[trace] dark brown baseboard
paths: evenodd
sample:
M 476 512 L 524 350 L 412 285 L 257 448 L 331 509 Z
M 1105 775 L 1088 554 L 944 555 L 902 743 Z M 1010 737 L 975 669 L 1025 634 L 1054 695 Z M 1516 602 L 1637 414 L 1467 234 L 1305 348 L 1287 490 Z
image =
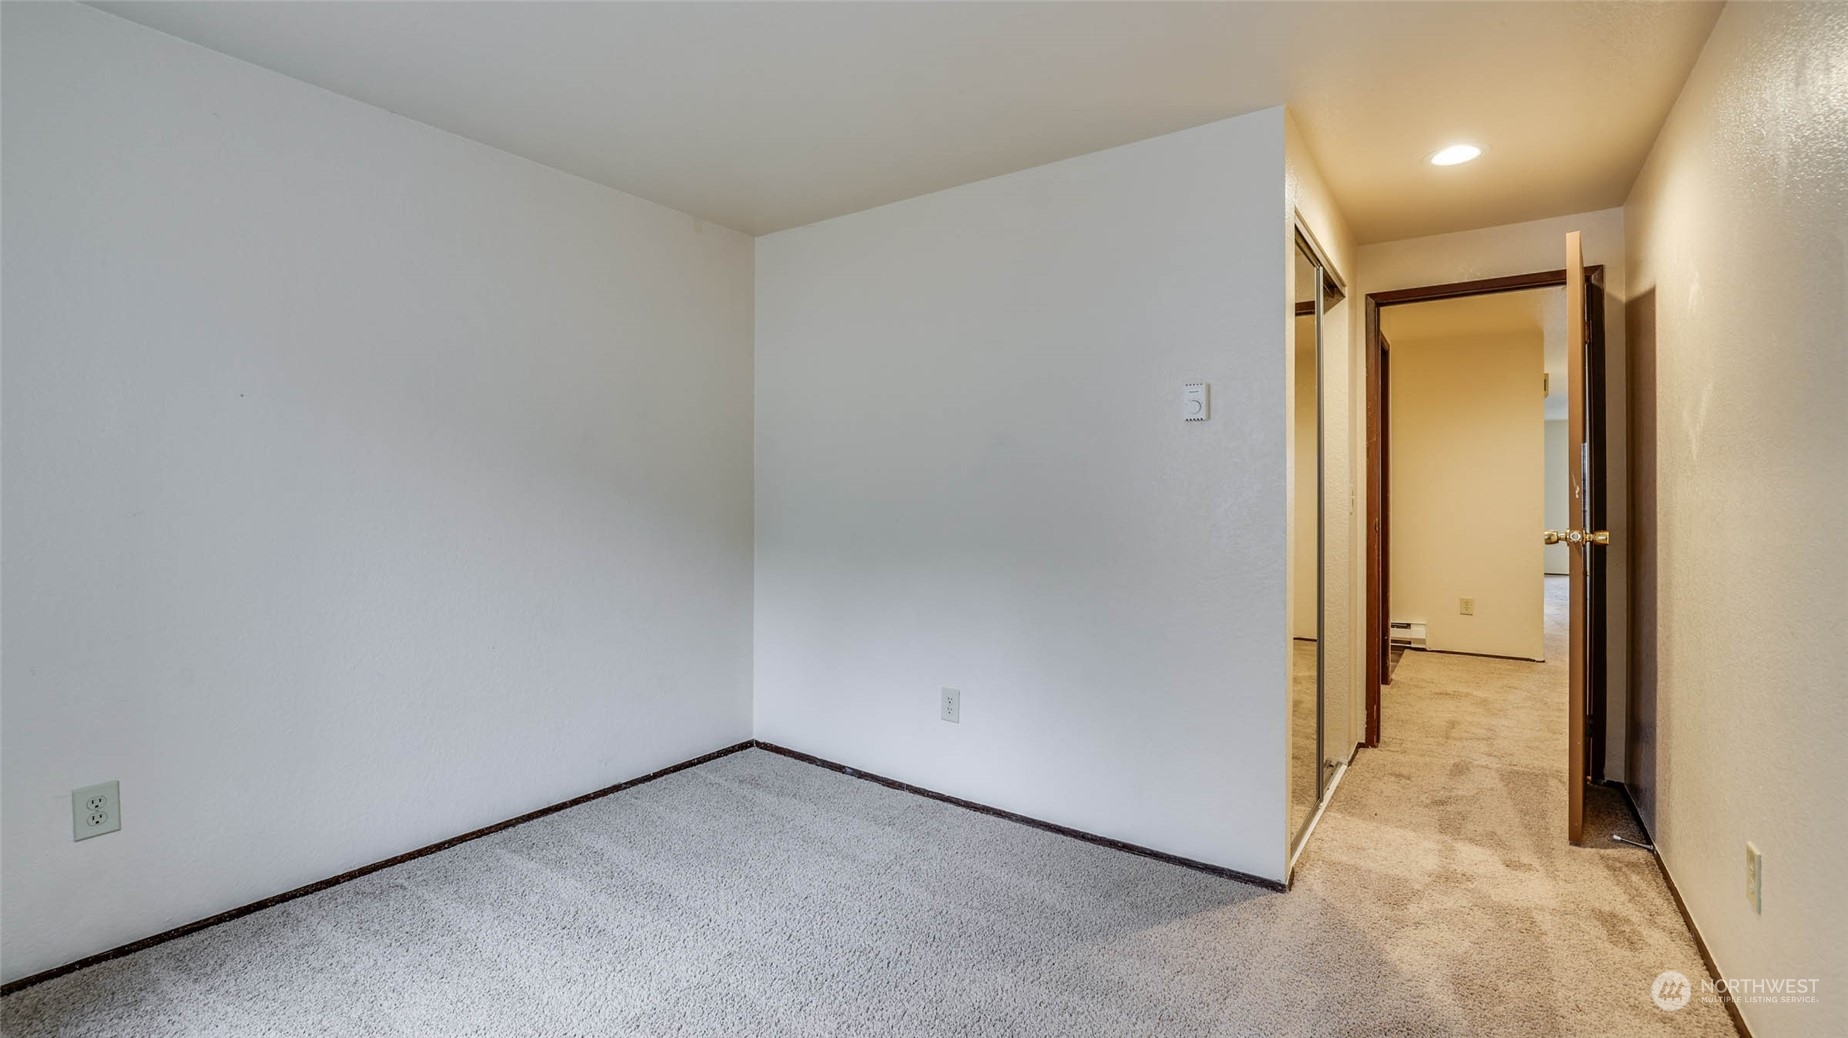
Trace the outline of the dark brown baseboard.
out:
M 1479 653 L 1456 650 L 1439 650 L 1419 647 L 1403 646 L 1405 651 L 1441 655 L 1450 655 L 1489 659 L 1507 660 L 1515 662 L 1542 663 L 1546 662 L 1544 658 L 1537 658 L 1497 654 Z M 1395 643 L 1394 648 L 1402 647 Z
M 1716 963 L 1703 937 L 1695 923 L 1674 880 L 1654 843 L 1654 837 L 1642 817 L 1626 784 L 1616 780 L 1606 780 L 1601 784 L 1619 791 L 1639 828 L 1650 840 L 1650 853 L 1710 975 L 1717 981 L 1723 981 L 1724 977 Z M 1737 1005 L 1729 1000 L 1723 1004 L 1732 1022 L 1741 1038 L 1754 1038 Z
M 887 787 L 1081 841 L 1199 871 L 1276 892 L 1284 892 L 1287 886 L 1281 882 L 1120 841 L 967 800 L 864 771 L 836 762 L 758 739 L 755 745 L 761 749 Z
M 103 962 L 119 958 L 307 895 L 555 813 L 751 748 L 755 743 L 749 740 L 610 786 L 411 851 L 376 862 L 183 925 L 170 930 L 76 960 L 0 986 L 0 997 Z

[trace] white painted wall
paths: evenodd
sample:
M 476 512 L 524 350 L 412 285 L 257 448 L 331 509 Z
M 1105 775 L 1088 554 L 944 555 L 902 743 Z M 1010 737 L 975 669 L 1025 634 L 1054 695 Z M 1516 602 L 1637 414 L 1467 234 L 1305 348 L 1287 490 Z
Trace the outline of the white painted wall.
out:
M 1624 210 L 1611 209 L 1488 228 L 1364 246 L 1359 249 L 1356 299 L 1373 292 L 1558 269 L 1565 265 L 1564 238 L 1567 231 L 1581 230 L 1586 264 L 1603 264 L 1606 290 L 1607 483 L 1609 528 L 1614 538 L 1609 548 L 1609 606 L 1607 619 L 1608 705 L 1606 776 L 1623 779 L 1627 692 L 1628 591 L 1626 577 L 1629 569 L 1628 462 L 1626 395 Z M 1360 343 L 1365 331 L 1356 320 L 1352 329 L 1355 340 Z
M 1540 392 L 1543 340 L 1540 330 L 1426 339 L 1395 334 L 1389 309 L 1381 317 L 1391 349 L 1390 620 L 1425 623 L 1430 649 L 1533 659 L 1544 659 L 1543 573 L 1544 461 L 1543 397 Z M 1473 599 L 1473 615 L 1460 614 L 1461 598 Z
M 969 799 L 1269 878 L 1283 877 L 1285 839 L 1287 294 L 1282 111 L 1269 110 L 757 239 L 756 725 L 758 737 Z M 1181 422 L 1181 386 L 1211 382 L 1213 419 L 1201 425 Z M 961 724 L 936 720 L 940 686 L 963 690 Z
M 4 4 L 4 782 L 4 976 L 9 980 L 750 737 L 752 247 L 748 238 L 77 6 Z M 72 843 L 68 790 L 112 777 L 122 781 L 121 833 Z
M 1843 516 L 1848 514 L 1848 367 L 1848 255 L 1848 7 L 1734 4 L 1724 11 L 1627 202 L 1629 285 L 1640 359 L 1652 358 L 1654 452 L 1653 513 L 1639 513 L 1653 579 L 1638 595 L 1655 603 L 1637 654 L 1655 680 L 1637 689 L 1655 761 L 1647 782 L 1656 843 L 1720 969 L 1729 978 L 1819 977 L 1818 1003 L 1744 1003 L 1743 1016 L 1760 1038 L 1848 1034 L 1848 910 L 1848 833 L 1841 801 L 1848 774 L 1840 740 L 1848 724 L 1848 558 L 1842 547 Z M 1765 854 L 1763 914 L 1753 912 L 1743 894 L 1746 841 Z

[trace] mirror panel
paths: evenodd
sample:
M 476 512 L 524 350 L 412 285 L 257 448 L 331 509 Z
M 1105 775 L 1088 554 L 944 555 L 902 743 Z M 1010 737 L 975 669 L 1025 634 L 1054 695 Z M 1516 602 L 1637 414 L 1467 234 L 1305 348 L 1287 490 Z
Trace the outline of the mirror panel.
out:
M 1324 789 L 1321 738 L 1321 614 L 1320 399 L 1318 335 L 1322 276 L 1315 259 L 1299 247 L 1295 259 L 1290 439 L 1289 520 L 1291 524 L 1290 553 L 1287 570 L 1290 584 L 1290 673 L 1289 830 L 1293 847 L 1301 840 Z

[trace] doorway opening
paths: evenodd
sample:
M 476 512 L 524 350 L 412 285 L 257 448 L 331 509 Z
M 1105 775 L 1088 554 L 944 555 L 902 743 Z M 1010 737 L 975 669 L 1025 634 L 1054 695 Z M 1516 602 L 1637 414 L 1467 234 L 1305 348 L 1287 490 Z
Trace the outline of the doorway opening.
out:
M 1406 649 L 1545 662 L 1544 576 L 1549 567 L 1566 575 L 1566 544 L 1543 545 L 1536 529 L 1569 527 L 1567 522 L 1543 523 L 1546 516 L 1567 514 L 1565 459 L 1549 457 L 1549 433 L 1562 453 L 1566 439 L 1565 294 L 1563 285 L 1394 305 L 1381 310 L 1381 339 L 1392 367 L 1384 395 L 1389 404 L 1384 453 L 1399 463 L 1391 471 L 1385 526 L 1396 533 L 1389 549 L 1386 611 L 1394 663 Z M 1383 679 L 1390 685 L 1392 662 Z
M 1364 670 L 1366 746 L 1382 744 L 1381 687 L 1390 682 L 1397 654 L 1408 646 L 1535 660 L 1545 658 L 1546 568 L 1564 565 L 1568 575 L 1554 586 L 1569 616 L 1567 706 L 1568 839 L 1579 843 L 1583 826 L 1583 786 L 1603 779 L 1605 690 L 1604 600 L 1605 495 L 1602 267 L 1581 265 L 1577 234 L 1567 236 L 1567 267 L 1521 275 L 1373 293 L 1365 297 L 1366 507 Z M 1531 413 L 1532 425 L 1498 412 L 1490 388 L 1456 385 L 1468 343 L 1440 342 L 1440 330 L 1531 311 L 1543 316 L 1553 306 L 1560 341 L 1547 371 L 1544 335 L 1519 350 L 1533 377 L 1519 411 Z M 1485 572 L 1480 560 L 1458 559 L 1459 533 L 1417 520 L 1415 513 L 1445 515 L 1444 494 L 1470 485 L 1495 497 L 1497 531 L 1469 531 L 1462 535 L 1483 542 L 1521 537 L 1520 524 L 1530 521 L 1531 554 L 1500 576 Z M 1533 448 L 1525 474 L 1482 469 L 1485 442 L 1455 443 L 1458 432 L 1429 422 L 1435 397 L 1395 392 L 1395 379 L 1438 387 Z M 1552 411 L 1564 422 L 1566 498 L 1550 515 L 1566 514 L 1569 525 L 1544 526 L 1544 404 L 1562 375 L 1566 392 Z M 1394 560 L 1428 556 L 1437 548 L 1446 551 L 1463 584 L 1431 579 L 1432 573 L 1395 574 Z M 1480 616 L 1481 596 L 1457 588 L 1496 583 L 1529 587 L 1532 593 L 1494 591 L 1493 616 Z M 1505 382 L 1520 365 L 1505 365 L 1490 381 Z M 1475 358 L 1499 345 L 1478 340 Z M 1395 491 L 1418 500 L 1394 502 Z M 1395 335 L 1405 345 L 1395 361 Z M 1395 545 L 1394 515 L 1403 528 Z

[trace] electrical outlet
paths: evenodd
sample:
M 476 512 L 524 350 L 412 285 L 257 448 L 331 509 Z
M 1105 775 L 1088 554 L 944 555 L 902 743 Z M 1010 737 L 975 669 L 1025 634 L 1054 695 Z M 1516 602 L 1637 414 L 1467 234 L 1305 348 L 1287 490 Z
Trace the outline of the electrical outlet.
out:
M 118 831 L 121 827 L 119 784 L 113 780 L 108 782 L 72 790 L 73 839 L 78 841 Z
M 1473 616 L 1475 611 L 1475 603 L 1473 598 L 1464 597 L 1466 598 L 1459 598 L 1459 615 Z
M 960 723 L 960 700 L 961 694 L 959 690 L 945 687 L 941 689 L 941 703 L 940 716 L 941 720 L 952 723 Z
M 1763 855 L 1753 843 L 1747 842 L 1745 846 L 1746 854 L 1746 893 L 1748 901 L 1755 912 L 1762 914 L 1762 873 Z

